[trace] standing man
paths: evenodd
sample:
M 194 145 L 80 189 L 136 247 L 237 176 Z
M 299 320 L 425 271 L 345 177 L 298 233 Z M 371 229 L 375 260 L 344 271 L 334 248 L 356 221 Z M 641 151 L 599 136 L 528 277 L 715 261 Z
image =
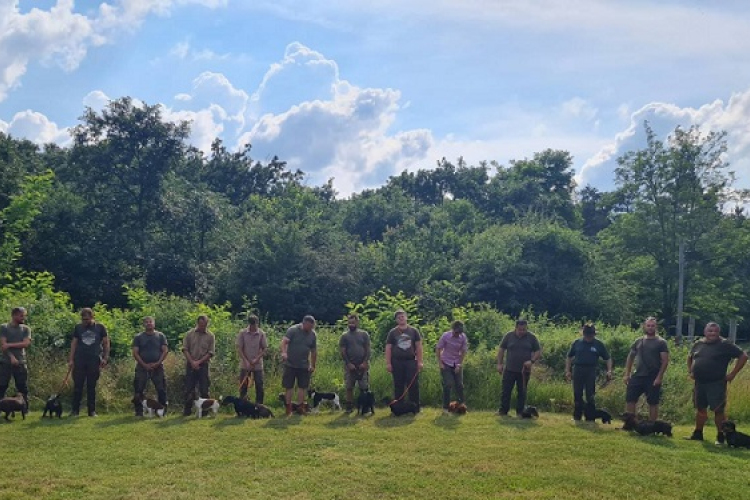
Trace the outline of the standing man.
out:
M 353 398 L 354 386 L 358 384 L 360 392 L 369 390 L 369 362 L 371 355 L 371 345 L 369 332 L 359 329 L 359 318 L 357 314 L 349 314 L 348 319 L 348 331 L 342 334 L 339 343 L 341 356 L 344 362 L 344 376 L 346 391 L 346 412 L 350 414 L 353 410 Z
M 516 414 L 520 417 L 525 407 L 528 381 L 531 373 L 531 367 L 541 357 L 541 349 L 537 337 L 532 333 L 528 331 L 528 324 L 526 320 L 521 319 L 516 321 L 514 330 L 506 334 L 501 341 L 497 357 L 497 370 L 502 376 L 502 388 L 500 408 L 498 414 L 506 417 L 510 408 L 511 395 L 514 385 L 517 389 Z M 507 360 L 504 359 L 507 351 Z
M 237 350 L 240 360 L 241 367 L 239 376 L 240 382 L 240 398 L 246 398 L 250 381 L 253 380 L 255 385 L 256 404 L 263 404 L 264 400 L 264 372 L 263 357 L 268 347 L 267 341 L 267 337 L 264 331 L 259 328 L 259 318 L 253 314 L 248 317 L 248 327 L 239 332 L 236 341 Z
M 463 322 L 456 320 L 451 324 L 451 330 L 444 333 L 439 340 L 436 347 L 436 351 L 438 362 L 440 368 L 443 393 L 443 412 L 448 414 L 449 408 L 451 391 L 451 387 L 455 388 L 458 403 L 462 405 L 465 401 L 462 369 L 464 357 L 468 349 L 468 343 L 467 338 L 464 332 L 464 326 Z
M 313 316 L 308 315 L 303 318 L 302 323 L 291 326 L 283 338 L 280 346 L 282 360 L 284 364 L 284 371 L 282 377 L 282 383 L 285 393 L 286 416 L 292 415 L 292 394 L 296 380 L 298 397 L 298 413 L 303 414 L 307 412 L 306 397 L 306 392 L 309 387 L 311 375 L 315 370 L 317 355 L 316 333 L 314 329 L 316 321 Z
M 607 381 L 611 380 L 613 366 L 613 362 L 606 347 L 602 342 L 595 338 L 596 334 L 595 326 L 587 324 L 582 327 L 582 337 L 574 341 L 571 346 L 566 359 L 565 373 L 566 381 L 573 381 L 574 403 L 573 419 L 579 422 L 584 414 L 587 421 L 594 421 L 596 409 L 595 398 L 597 372 L 600 359 L 606 361 L 607 371 Z M 585 392 L 585 407 L 584 404 L 584 390 Z M 573 369 L 571 374 L 571 364 Z
M 385 351 L 385 356 L 387 367 L 387 371 L 393 375 L 394 393 L 394 400 L 402 398 L 406 387 L 408 387 L 409 401 L 415 404 L 418 412 L 420 405 L 419 380 L 418 374 L 423 368 L 423 350 L 421 334 L 417 329 L 409 325 L 407 314 L 404 310 L 397 310 L 394 316 L 398 325 L 390 331 L 387 337 Z
M 94 311 L 90 308 L 83 308 L 80 313 L 81 321 L 74 329 L 69 360 L 68 364 L 72 369 L 74 388 L 72 406 L 70 416 L 78 417 L 83 393 L 84 382 L 86 384 L 88 415 L 96 418 L 96 387 L 101 371 L 108 363 L 110 351 L 110 340 L 108 336 L 106 327 L 94 320 Z
M 637 402 L 641 394 L 645 394 L 649 409 L 649 420 L 658 420 L 659 410 L 659 404 L 663 377 L 669 363 L 669 349 L 666 341 L 657 334 L 657 320 L 653 317 L 647 317 L 643 324 L 644 336 L 636 340 L 632 345 L 625 365 L 624 381 L 627 386 L 626 395 L 626 412 L 635 413 Z M 630 376 L 634 362 L 636 366 L 635 372 Z
M 703 441 L 703 428 L 708 419 L 708 408 L 714 412 L 714 421 L 717 428 L 717 435 L 716 444 L 723 444 L 725 437 L 720 427 L 725 418 L 725 408 L 727 400 L 727 383 L 731 382 L 745 365 L 749 356 L 736 345 L 720 336 L 720 326 L 716 323 L 712 322 L 707 324 L 704 330 L 704 338 L 695 342 L 691 349 L 687 362 L 689 374 L 695 380 L 694 393 L 694 404 L 696 408 L 695 429 L 689 439 Z M 728 365 L 733 358 L 737 360 L 732 371 L 727 375 Z
M 0 399 L 4 398 L 12 376 L 17 392 L 23 395 L 26 407 L 28 410 L 28 374 L 26 358 L 26 350 L 31 342 L 31 330 L 25 323 L 27 313 L 24 307 L 17 307 L 12 309 L 10 322 L 0 326 L 0 343 L 2 351 L 0 358 Z
M 200 315 L 194 328 L 187 332 L 183 341 L 183 350 L 186 360 L 186 369 L 183 417 L 192 415 L 193 402 L 195 398 L 195 388 L 197 384 L 200 398 L 209 398 L 210 377 L 209 370 L 210 359 L 215 355 L 215 336 L 208 330 L 209 318 L 205 315 Z
M 163 363 L 168 353 L 167 339 L 163 333 L 155 330 L 155 319 L 149 315 L 143 319 L 144 331 L 135 336 L 132 343 L 132 354 L 136 362 L 134 381 L 134 408 L 136 417 L 143 416 L 143 408 L 142 401 L 137 398 L 142 398 L 149 379 L 153 382 L 159 403 L 167 406 L 166 379 Z

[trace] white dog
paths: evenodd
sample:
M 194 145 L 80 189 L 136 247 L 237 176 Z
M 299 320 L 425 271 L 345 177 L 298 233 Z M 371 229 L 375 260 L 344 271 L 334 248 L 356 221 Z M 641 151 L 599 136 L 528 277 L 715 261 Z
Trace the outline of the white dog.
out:
M 196 409 L 196 418 L 202 418 L 204 414 L 209 414 L 207 413 L 212 412 L 215 417 L 218 413 L 220 406 L 219 400 L 202 398 L 195 399 L 194 405 Z

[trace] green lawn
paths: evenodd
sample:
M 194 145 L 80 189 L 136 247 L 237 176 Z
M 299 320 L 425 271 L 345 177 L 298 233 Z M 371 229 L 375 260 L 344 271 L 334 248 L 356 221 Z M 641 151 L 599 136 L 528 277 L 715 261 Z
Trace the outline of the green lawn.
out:
M 736 450 L 683 440 L 691 428 L 677 426 L 674 437 L 636 437 L 617 429 L 617 425 L 574 424 L 567 415 L 544 414 L 536 422 L 497 417 L 489 412 L 472 412 L 463 417 L 445 416 L 434 409 L 425 409 L 419 416 L 394 418 L 381 408 L 373 418 L 324 412 L 319 415 L 253 421 L 222 414 L 217 418 L 199 420 L 172 415 L 164 419 L 140 420 L 125 414 L 43 421 L 38 412 L 0 425 L 0 447 L 3 451 L 0 498 L 17 500 L 29 498 L 173 499 L 214 498 L 377 499 L 429 498 L 434 499 L 514 498 L 587 499 L 718 499 L 747 498 L 749 450 Z

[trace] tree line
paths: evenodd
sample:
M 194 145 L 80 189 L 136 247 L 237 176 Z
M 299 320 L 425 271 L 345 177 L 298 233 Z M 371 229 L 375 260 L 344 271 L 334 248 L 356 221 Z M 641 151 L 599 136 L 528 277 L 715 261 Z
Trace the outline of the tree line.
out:
M 435 166 L 390 177 L 382 186 L 339 199 L 331 181 L 319 186 L 307 185 L 304 172 L 289 168 L 280 155 L 264 162 L 252 159 L 250 144 L 232 152 L 217 138 L 207 154 L 189 145 L 190 123 L 165 123 L 160 106 L 143 104 L 125 96 L 100 111 L 85 109 L 67 147 L 35 144 L 0 133 L 0 278 L 3 286 L 28 274 L 49 273 L 56 289 L 67 292 L 79 307 L 102 302 L 117 307 L 128 303 L 124 287 L 136 287 L 213 304 L 228 304 L 233 311 L 256 310 L 272 321 L 295 320 L 310 312 L 323 322 L 334 323 L 348 311 L 350 304 L 384 289 L 417 298 L 420 312 L 426 319 L 444 316 L 457 307 L 483 303 L 514 316 L 532 310 L 565 321 L 589 319 L 615 324 L 632 324 L 653 313 L 673 325 L 677 304 L 679 246 L 685 249 L 685 312 L 703 322 L 747 318 L 750 305 L 743 291 L 750 283 L 750 223 L 741 207 L 746 194 L 732 188 L 733 175 L 725 159 L 725 134 L 678 128 L 668 137 L 658 138 L 647 124 L 644 148 L 620 156 L 613 192 L 575 186 L 572 155 L 565 151 L 548 149 L 506 164 L 441 160 Z

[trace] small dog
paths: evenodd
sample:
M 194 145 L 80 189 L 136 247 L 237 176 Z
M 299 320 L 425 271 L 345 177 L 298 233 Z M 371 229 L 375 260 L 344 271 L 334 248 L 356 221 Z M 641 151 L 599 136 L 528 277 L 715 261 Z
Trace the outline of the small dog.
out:
M 630 412 L 626 412 L 621 415 L 623 422 L 622 430 L 633 431 L 642 436 L 663 434 L 668 437 L 672 437 L 672 425 L 666 421 L 660 420 L 651 421 L 647 420 L 639 420 L 638 416 Z
M 399 401 L 390 402 L 386 402 L 390 407 L 392 415 L 398 417 L 410 413 L 415 415 L 419 412 L 419 408 L 417 404 L 410 401 L 399 400 Z
M 534 406 L 526 406 L 522 411 L 520 415 L 521 418 L 526 419 L 538 418 L 539 414 L 537 408 Z
M 42 417 L 46 417 L 49 412 L 49 418 L 53 418 L 55 415 L 59 418 L 63 417 L 62 416 L 63 410 L 62 405 L 59 394 L 54 394 L 50 396 L 46 402 L 44 410 Z
M 255 418 L 273 418 L 274 416 L 271 409 L 268 407 L 262 404 L 255 404 L 256 411 L 257 413 L 257 417 Z
M 215 399 L 197 398 L 194 402 L 194 406 L 196 410 L 196 418 L 202 418 L 206 414 L 212 411 L 214 418 L 218 413 L 220 402 Z
M 4 412 L 5 414 L 4 418 L 9 421 L 9 416 L 12 415 L 15 419 L 15 413 L 20 412 L 22 416 L 23 420 L 25 420 L 25 416 L 28 411 L 23 395 L 19 394 L 13 397 L 6 397 L 0 400 L 0 412 Z
M 374 415 L 375 397 L 374 393 L 368 390 L 366 391 L 360 391 L 357 401 L 357 414 L 360 415 L 370 414 Z
M 338 394 L 331 392 L 324 393 L 318 392 L 313 388 L 309 388 L 308 391 L 308 397 L 312 398 L 313 402 L 313 407 L 312 412 L 316 414 L 319 410 L 320 403 L 325 401 L 331 403 L 333 409 L 342 410 Z
M 136 394 L 132 400 L 134 404 L 139 404 L 143 407 L 143 412 L 151 419 L 155 414 L 158 418 L 162 418 L 166 413 L 166 405 L 163 405 L 158 401 L 152 398 L 147 398 L 142 394 Z
M 600 418 L 603 424 L 611 424 L 612 420 L 611 414 L 605 409 L 596 409 L 591 413 L 586 413 L 586 421 L 595 421 Z
M 303 405 L 302 409 L 298 403 L 292 402 L 291 404 L 292 410 L 294 413 L 303 414 L 305 413 L 304 406 L 305 405 Z M 286 404 L 286 398 L 285 393 L 281 392 L 283 393 L 279 393 L 278 398 L 281 403 L 284 408 Z
M 732 421 L 728 420 L 723 422 L 721 427 L 726 439 L 727 446 L 741 448 L 739 447 L 750 448 L 750 435 L 740 432 L 736 430 L 736 424 Z
M 465 404 L 463 403 L 458 403 L 457 401 L 453 401 L 449 403 L 448 411 L 451 413 L 454 413 L 458 415 L 463 415 L 467 413 L 467 408 Z
M 234 406 L 237 417 L 247 417 L 257 419 L 258 417 L 258 413 L 255 403 L 232 396 L 228 396 L 224 397 L 220 397 L 222 407 L 231 404 Z

